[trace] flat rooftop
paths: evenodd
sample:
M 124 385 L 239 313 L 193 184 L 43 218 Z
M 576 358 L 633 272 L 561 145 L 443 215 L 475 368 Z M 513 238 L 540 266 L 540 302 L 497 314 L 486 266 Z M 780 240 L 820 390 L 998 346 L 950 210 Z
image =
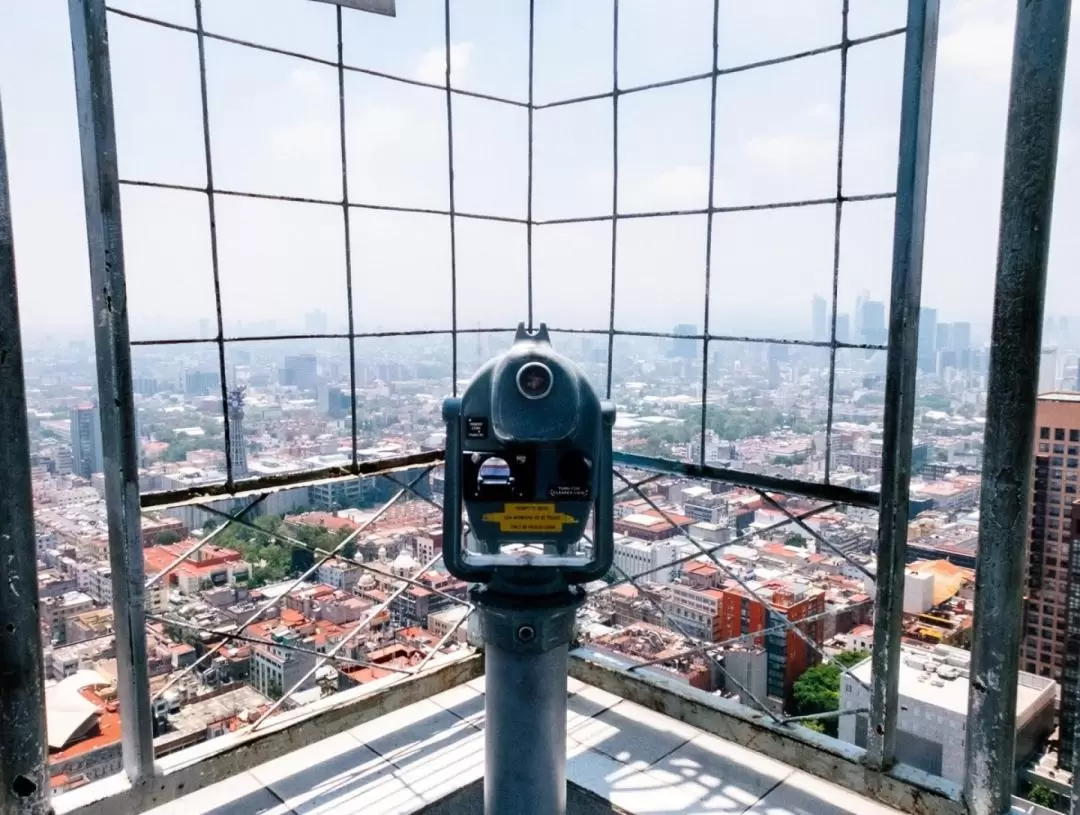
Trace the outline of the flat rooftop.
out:
M 1080 392 L 1055 391 L 1039 394 L 1038 398 L 1041 400 L 1063 402 L 1080 402 Z
M 959 669 L 960 675 L 954 679 L 945 679 L 932 673 L 926 676 L 927 672 L 913 663 L 927 662 L 932 658 L 944 665 L 944 660 L 931 651 L 903 648 L 900 663 L 899 692 L 901 698 L 907 698 L 967 716 L 970 683 L 966 668 Z M 1047 689 L 1056 684 L 1053 680 L 1020 671 L 1017 700 L 1017 718 L 1019 723 L 1044 702 Z M 867 684 L 871 684 L 871 660 L 867 659 L 852 669 L 851 674 Z M 1049 695 L 1052 702 L 1053 696 L 1052 690 Z M 939 680 L 940 686 L 933 683 Z

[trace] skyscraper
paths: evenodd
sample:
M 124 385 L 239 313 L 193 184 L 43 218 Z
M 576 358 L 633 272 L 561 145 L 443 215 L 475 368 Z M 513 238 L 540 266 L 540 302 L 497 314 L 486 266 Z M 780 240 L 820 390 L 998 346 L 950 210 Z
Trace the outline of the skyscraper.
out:
M 971 324 L 968 322 L 957 322 L 952 324 L 951 339 L 950 348 L 960 353 L 970 350 L 971 346 Z
M 674 327 L 673 332 L 678 338 L 672 340 L 669 355 L 676 358 L 691 359 L 698 357 L 698 341 L 687 338 L 697 334 L 697 326 L 693 324 L 679 324 Z
M 844 343 L 850 342 L 850 318 L 848 314 L 842 313 L 838 313 L 836 317 L 836 341 Z
M 885 321 L 885 305 L 882 301 L 862 300 L 859 305 L 860 313 L 857 318 L 861 330 L 860 339 L 862 343 L 884 345 L 887 341 L 887 333 Z
M 1045 347 L 1041 350 L 1038 383 L 1038 394 L 1050 393 L 1056 389 L 1057 377 L 1057 349 L 1053 347 Z
M 826 300 L 819 295 L 815 295 L 812 302 L 812 322 L 813 340 L 817 342 L 822 342 L 828 340 L 830 335 L 830 329 L 828 325 L 828 308 Z
M 919 327 L 917 352 L 919 369 L 925 372 L 931 373 L 936 371 L 937 312 L 934 308 L 920 307 Z
M 1080 394 L 1055 392 L 1042 395 L 1038 398 L 1027 578 L 1027 604 L 1025 608 L 1024 635 L 1021 664 L 1024 670 L 1061 681 L 1066 633 L 1069 577 L 1071 505 L 1077 500 L 1080 474 Z
M 952 340 L 953 324 L 938 322 L 936 328 L 935 348 L 938 352 L 946 350 L 953 350 Z
M 1063 519 L 1062 526 L 1068 528 L 1068 534 L 1071 541 L 1068 562 L 1067 614 L 1064 646 L 1059 734 L 1058 766 L 1071 772 L 1074 752 L 1080 690 L 1080 500 L 1071 504 L 1067 523 Z
M 246 450 L 246 442 L 244 432 L 244 399 L 245 387 L 241 386 L 229 387 L 227 398 L 227 406 L 230 434 L 229 448 L 234 478 L 245 477 L 248 473 Z
M 84 478 L 90 478 L 92 473 L 101 472 L 103 468 L 100 414 L 97 405 L 86 403 L 70 409 L 70 423 L 72 458 L 72 472 Z
M 317 389 L 318 382 L 316 357 L 310 353 L 292 356 L 286 356 L 280 374 L 280 384 L 284 386 L 291 386 L 303 391 L 313 391 Z

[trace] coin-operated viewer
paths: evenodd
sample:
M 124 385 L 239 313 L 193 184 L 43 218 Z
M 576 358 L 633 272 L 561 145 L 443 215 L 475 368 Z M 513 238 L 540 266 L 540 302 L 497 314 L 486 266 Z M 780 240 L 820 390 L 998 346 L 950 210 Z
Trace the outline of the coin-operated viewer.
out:
M 474 376 L 460 398 L 446 399 L 442 410 L 447 427 L 444 520 L 444 561 L 451 574 L 478 585 L 471 590 L 485 646 L 486 714 L 485 815 L 561 815 L 566 811 L 565 756 L 567 660 L 577 610 L 585 599 L 584 584 L 602 578 L 611 568 L 613 557 L 612 431 L 616 409 L 599 398 L 581 370 L 552 348 L 545 324 L 532 333 L 520 323 L 511 349 L 485 364 Z

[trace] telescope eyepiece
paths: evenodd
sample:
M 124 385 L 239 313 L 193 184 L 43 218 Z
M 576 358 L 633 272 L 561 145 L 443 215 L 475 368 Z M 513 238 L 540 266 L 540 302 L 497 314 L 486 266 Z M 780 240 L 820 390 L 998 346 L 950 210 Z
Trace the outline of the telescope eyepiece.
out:
M 553 386 L 553 373 L 547 365 L 538 361 L 531 361 L 522 365 L 518 370 L 516 376 L 517 387 L 522 396 L 530 400 L 541 400 L 549 395 Z

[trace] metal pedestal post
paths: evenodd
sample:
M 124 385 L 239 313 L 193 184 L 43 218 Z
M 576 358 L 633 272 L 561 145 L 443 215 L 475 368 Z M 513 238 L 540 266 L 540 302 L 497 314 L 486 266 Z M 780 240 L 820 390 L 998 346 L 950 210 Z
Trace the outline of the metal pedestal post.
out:
M 564 815 L 566 809 L 565 752 L 566 730 L 567 658 L 577 610 L 585 598 L 580 589 L 549 597 L 513 596 L 484 589 L 473 590 L 485 647 L 486 699 L 486 720 L 485 815 Z

